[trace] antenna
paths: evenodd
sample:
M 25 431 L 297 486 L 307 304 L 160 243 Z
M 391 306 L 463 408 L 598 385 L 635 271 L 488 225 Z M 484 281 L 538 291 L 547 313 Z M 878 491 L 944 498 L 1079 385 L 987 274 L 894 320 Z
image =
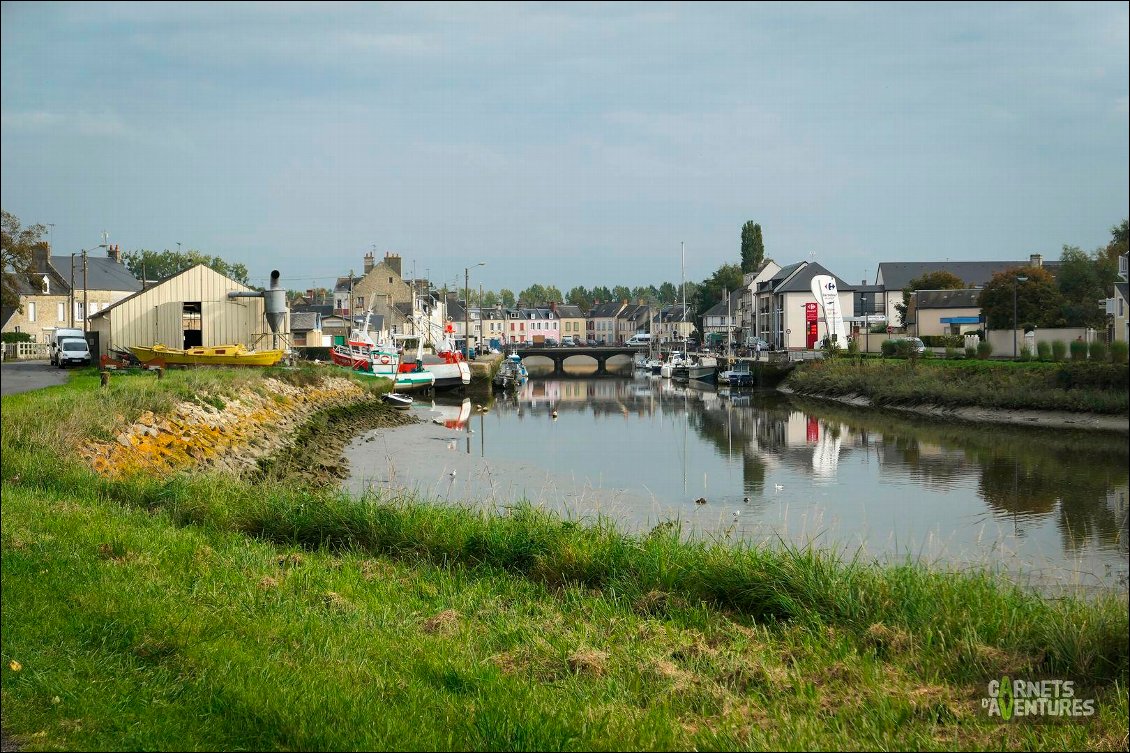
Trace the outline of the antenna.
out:
M 103 240 L 103 244 L 108 244 L 109 236 L 109 235 L 108 231 L 103 230 L 101 234 Z

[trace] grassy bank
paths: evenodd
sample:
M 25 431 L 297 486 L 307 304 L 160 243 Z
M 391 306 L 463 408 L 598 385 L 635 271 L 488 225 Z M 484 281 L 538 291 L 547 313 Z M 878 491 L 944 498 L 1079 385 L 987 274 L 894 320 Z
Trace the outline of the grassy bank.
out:
M 786 387 L 799 394 L 839 397 L 862 396 L 881 406 L 931 406 L 1065 411 L 1115 415 L 1126 415 L 1130 410 L 1127 386 L 1130 375 L 1126 364 L 1059 363 L 874 359 L 851 359 L 845 357 L 805 363 L 794 370 L 785 382 Z
M 32 447 L 25 424 L 64 415 L 92 396 L 82 377 L 70 385 L 2 402 L 3 724 L 29 748 L 600 749 L 1001 748 L 1120 748 L 1126 745 L 1127 617 L 1125 600 L 1044 600 L 976 574 L 947 576 L 910 566 L 877 568 L 802 550 L 763 551 L 679 540 L 676 531 L 661 527 L 645 538 L 625 538 L 606 526 L 563 522 L 524 507 L 499 518 L 410 500 L 348 497 L 265 481 L 254 485 L 226 476 L 100 478 L 70 462 L 67 443 Z M 1096 699 L 1097 718 L 1080 723 L 993 722 L 980 707 L 988 681 L 1003 676 L 1075 679 L 1080 697 Z M 111 423 L 119 405 L 140 401 L 150 411 L 153 398 L 119 394 L 103 406 Z M 82 441 L 68 425 L 57 436 Z

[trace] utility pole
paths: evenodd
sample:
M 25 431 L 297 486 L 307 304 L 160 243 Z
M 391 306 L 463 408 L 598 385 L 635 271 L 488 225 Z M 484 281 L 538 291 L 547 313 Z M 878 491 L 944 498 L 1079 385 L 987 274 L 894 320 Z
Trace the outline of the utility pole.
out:
M 83 270 L 84 302 L 83 321 L 83 326 L 84 336 L 87 332 L 88 328 L 87 320 L 89 311 L 88 306 L 88 274 L 87 251 L 83 250 L 82 254 Z
M 69 319 L 71 328 L 74 328 L 75 300 L 74 289 L 75 279 L 75 254 L 72 252 L 71 257 L 70 284 L 69 296 L 69 309 L 70 307 Z

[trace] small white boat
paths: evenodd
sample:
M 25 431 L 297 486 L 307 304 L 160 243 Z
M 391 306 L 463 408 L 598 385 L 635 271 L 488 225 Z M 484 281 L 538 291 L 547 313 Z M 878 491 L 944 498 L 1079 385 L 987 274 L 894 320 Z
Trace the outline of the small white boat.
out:
M 395 408 L 402 410 L 410 409 L 413 403 L 413 398 L 407 394 L 392 392 L 385 394 L 382 398 L 385 403 L 390 405 Z

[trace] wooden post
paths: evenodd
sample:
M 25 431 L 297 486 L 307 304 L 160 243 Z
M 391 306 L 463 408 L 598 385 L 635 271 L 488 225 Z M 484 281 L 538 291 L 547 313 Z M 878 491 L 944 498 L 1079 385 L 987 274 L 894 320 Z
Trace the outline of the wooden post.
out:
M 164 369 L 163 367 L 157 367 L 156 372 L 158 380 L 159 380 L 163 379 Z
M 110 374 L 108 370 L 101 370 L 100 373 L 100 379 L 101 387 L 108 387 Z

